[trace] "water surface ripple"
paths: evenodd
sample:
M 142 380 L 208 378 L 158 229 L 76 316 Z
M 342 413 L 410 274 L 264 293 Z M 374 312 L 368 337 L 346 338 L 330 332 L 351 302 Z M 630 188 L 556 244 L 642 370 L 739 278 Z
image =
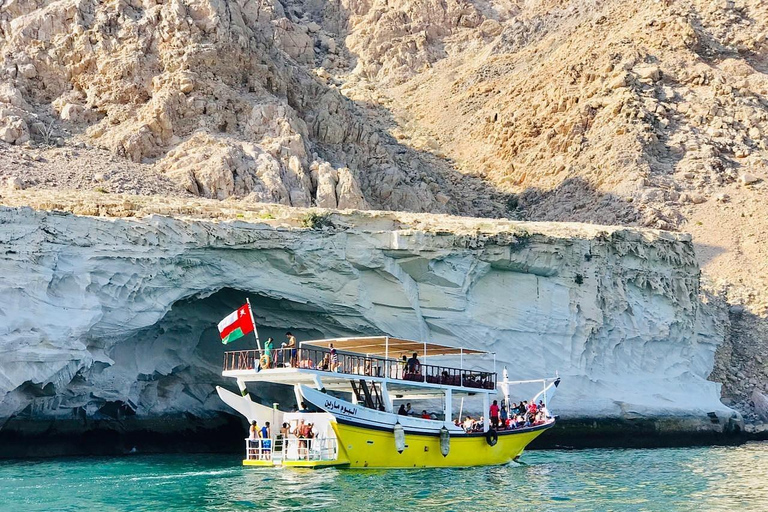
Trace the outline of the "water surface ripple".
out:
M 262 509 L 273 511 L 450 511 L 540 510 L 573 511 L 688 511 L 701 507 L 703 512 L 732 510 L 749 511 L 768 511 L 768 443 L 752 443 L 739 447 L 632 450 L 542 451 L 525 453 L 522 464 L 483 468 L 381 471 L 369 470 L 299 470 L 243 468 L 237 456 L 209 455 L 169 455 L 0 462 L 0 511 L 18 511 L 248 511 Z

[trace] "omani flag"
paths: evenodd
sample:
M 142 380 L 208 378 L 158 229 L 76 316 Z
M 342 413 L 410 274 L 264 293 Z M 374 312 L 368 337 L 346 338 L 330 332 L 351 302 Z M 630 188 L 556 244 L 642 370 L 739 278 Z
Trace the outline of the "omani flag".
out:
M 253 331 L 254 327 L 248 308 L 247 303 L 218 323 L 218 327 L 223 345 L 227 344 Z

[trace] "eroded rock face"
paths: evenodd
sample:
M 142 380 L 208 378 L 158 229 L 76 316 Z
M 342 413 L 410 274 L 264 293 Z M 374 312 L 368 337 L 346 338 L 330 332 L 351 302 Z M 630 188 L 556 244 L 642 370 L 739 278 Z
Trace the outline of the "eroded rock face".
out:
M 506 364 L 513 378 L 527 379 L 560 373 L 564 382 L 550 406 L 565 418 L 636 418 L 679 417 L 710 426 L 706 413 L 731 414 L 719 401 L 719 384 L 707 381 L 724 330 L 716 314 L 699 300 L 698 267 L 687 235 L 573 224 L 520 223 L 397 214 L 328 215 L 317 229 L 290 227 L 288 220 L 258 223 L 174 219 L 155 215 L 139 219 L 108 219 L 3 207 L 0 211 L 0 351 L 0 419 L 94 418 L 129 414 L 147 420 L 186 414 L 205 418 L 226 408 L 214 395 L 213 384 L 220 382 L 221 347 L 214 324 L 247 296 L 251 298 L 262 335 L 280 336 L 287 328 L 307 337 L 380 333 L 496 351 L 499 371 Z
M 249 196 L 253 199 L 303 207 L 328 203 L 310 177 L 312 165 L 321 164 L 337 169 L 336 204 L 398 210 L 444 212 L 497 217 L 505 214 L 504 201 L 488 187 L 471 188 L 481 181 L 460 174 L 396 141 L 385 128 L 367 119 L 367 107 L 348 100 L 328 78 L 328 72 L 314 72 L 315 65 L 339 57 L 335 39 L 305 17 L 322 13 L 319 7 L 308 5 L 304 17 L 275 0 L 261 1 L 182 0 L 170 2 L 142 0 L 108 3 L 88 1 L 14 2 L 0 9 L 0 140 L 20 146 L 31 139 L 40 145 L 65 144 L 73 133 L 83 133 L 87 142 L 133 162 L 151 163 L 191 194 L 218 199 Z M 339 36 L 345 21 L 337 11 L 332 22 Z

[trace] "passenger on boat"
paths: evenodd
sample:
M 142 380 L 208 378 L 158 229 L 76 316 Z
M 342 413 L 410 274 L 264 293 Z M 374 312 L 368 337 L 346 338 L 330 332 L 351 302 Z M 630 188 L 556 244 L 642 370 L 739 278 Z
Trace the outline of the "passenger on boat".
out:
M 500 410 L 499 416 L 500 424 L 502 428 L 506 428 L 507 426 L 508 415 L 505 403 L 502 403 Z
M 280 433 L 282 441 L 282 447 L 283 451 L 286 451 L 288 446 L 288 437 L 290 433 L 290 425 L 288 422 L 284 422 L 280 430 Z M 277 446 L 276 449 L 277 451 Z
M 404 404 L 401 404 L 398 411 L 398 415 L 407 416 L 407 412 Z
M 410 416 L 414 416 L 415 415 L 415 411 L 411 408 L 411 403 L 407 403 L 406 406 L 406 415 Z
M 426 410 L 423 410 L 421 414 L 421 418 L 424 419 L 430 419 L 430 417 L 429 412 L 428 414 Z
M 271 433 L 270 422 L 265 422 L 265 426 L 260 429 L 259 436 L 261 440 L 261 458 L 268 459 L 271 452 Z
M 330 345 L 329 343 L 330 355 L 331 371 L 335 372 L 339 372 L 339 361 L 337 352 L 332 343 Z
M 326 353 L 323 358 L 318 367 L 319 370 L 328 371 L 330 371 L 331 364 L 330 355 L 329 353 Z
M 490 421 L 493 428 L 498 428 L 499 422 L 499 408 L 497 400 L 494 399 L 489 411 L 490 415 Z
M 290 355 L 290 363 L 292 367 L 297 367 L 297 341 L 294 335 L 290 332 L 286 332 L 287 343 L 286 348 L 289 349 Z
M 258 430 L 257 421 L 253 420 L 249 429 L 249 440 L 257 440 L 258 438 Z
M 304 419 L 300 419 L 296 427 L 293 432 L 293 434 L 298 440 L 298 447 L 299 457 L 307 452 L 307 443 L 305 439 L 306 427 Z
M 273 367 L 273 356 L 272 354 L 274 345 L 274 341 L 272 337 L 270 337 L 265 341 L 264 351 L 264 355 L 266 364 L 265 368 L 269 369 Z
M 414 352 L 411 358 L 407 361 L 406 368 L 406 372 L 412 374 L 421 374 L 421 365 L 416 352 Z
M 248 459 L 254 459 L 258 458 L 259 454 L 259 431 L 257 423 L 254 419 L 249 427 L 248 450 Z
M 463 427 L 466 433 L 472 431 L 475 423 L 475 421 L 469 416 L 468 415 L 463 423 Z
M 309 460 L 309 453 L 312 447 L 312 439 L 314 438 L 313 427 L 313 423 L 304 423 L 304 420 L 300 420 L 300 424 L 297 428 L 299 441 L 299 457 L 303 454 L 305 459 Z

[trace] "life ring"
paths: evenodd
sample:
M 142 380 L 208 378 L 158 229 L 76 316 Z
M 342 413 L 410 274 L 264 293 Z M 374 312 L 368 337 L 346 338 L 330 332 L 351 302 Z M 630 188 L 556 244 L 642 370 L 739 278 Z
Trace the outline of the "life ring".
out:
M 260 368 L 263 369 L 268 369 L 270 365 L 270 357 L 265 354 L 263 355 L 262 355 L 259 361 Z
M 493 429 L 489 429 L 489 430 L 486 434 L 486 440 L 489 446 L 494 446 L 497 444 L 498 440 L 498 433 Z

